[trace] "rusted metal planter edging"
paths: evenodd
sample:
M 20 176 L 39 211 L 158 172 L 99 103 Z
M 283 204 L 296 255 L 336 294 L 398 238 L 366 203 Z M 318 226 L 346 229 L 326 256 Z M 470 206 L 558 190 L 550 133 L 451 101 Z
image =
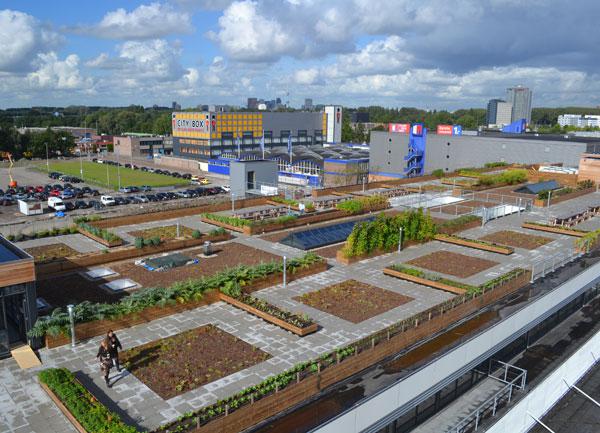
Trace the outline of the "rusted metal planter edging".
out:
M 507 247 L 483 244 L 478 242 L 446 235 L 438 235 L 440 234 L 434 236 L 434 239 L 438 241 L 472 248 L 486 251 L 505 255 L 509 255 L 514 253 L 513 249 Z
M 386 275 L 391 276 L 412 282 L 426 286 L 445 291 L 455 294 L 460 295 L 464 294 L 466 290 L 458 288 L 441 283 L 418 277 L 414 276 L 388 268 L 384 268 L 383 272 Z
M 318 325 L 314 323 L 307 327 L 303 328 L 293 325 L 271 315 L 246 304 L 236 299 L 221 293 L 220 294 L 220 299 L 225 302 L 254 315 L 270 323 L 274 324 L 295 334 L 300 336 L 304 336 L 316 332 L 318 329 Z
M 535 224 L 527 223 L 522 223 L 522 228 L 560 234 L 577 237 L 582 237 L 586 235 L 586 232 L 582 232 L 571 230 L 570 229 L 557 226 L 557 227 L 539 225 Z

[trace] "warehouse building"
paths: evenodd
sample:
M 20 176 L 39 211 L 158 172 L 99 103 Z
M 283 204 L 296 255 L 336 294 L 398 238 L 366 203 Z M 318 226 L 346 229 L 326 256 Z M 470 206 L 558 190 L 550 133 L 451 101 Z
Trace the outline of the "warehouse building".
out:
M 327 106 L 324 112 L 176 112 L 172 114 L 173 155 L 177 157 L 206 161 L 222 157 L 229 158 L 240 157 L 243 153 L 261 150 L 261 143 L 264 135 L 264 147 L 266 151 L 274 152 L 291 147 L 303 146 L 307 147 L 321 146 L 325 143 L 339 143 L 341 139 L 342 107 L 338 106 Z
M 127 133 L 121 136 L 114 136 L 113 138 L 114 152 L 119 154 L 122 157 L 151 157 L 155 154 L 167 155 L 172 153 L 172 145 L 169 145 L 170 141 L 165 141 L 164 137 L 137 133 Z
M 423 153 L 416 156 L 422 160 L 422 169 L 419 174 L 428 174 L 438 169 L 448 172 L 467 167 L 482 167 L 485 163 L 500 162 L 530 164 L 561 163 L 565 166 L 578 167 L 581 155 L 587 150 L 587 143 L 558 136 L 527 136 L 510 134 L 476 135 L 443 135 L 424 132 L 424 147 L 418 151 Z M 415 174 L 414 166 L 416 152 L 409 152 L 410 135 L 405 133 L 392 133 L 384 131 L 372 131 L 371 136 L 369 160 L 371 180 L 379 180 L 408 177 Z

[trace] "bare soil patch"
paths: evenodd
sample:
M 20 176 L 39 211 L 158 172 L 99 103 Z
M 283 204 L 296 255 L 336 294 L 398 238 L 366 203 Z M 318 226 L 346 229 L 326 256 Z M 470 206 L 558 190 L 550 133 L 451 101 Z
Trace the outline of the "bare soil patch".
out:
M 456 204 L 452 204 L 446 205 L 442 207 L 442 212 L 446 214 L 457 215 L 462 215 L 471 212 L 475 209 L 483 207 L 490 208 L 498 205 L 499 203 L 483 201 L 475 200 L 470 200 L 466 201 L 458 202 Z M 437 206 L 435 209 L 438 210 Z
M 157 227 L 141 230 L 129 232 L 130 235 L 134 237 L 151 238 L 157 236 L 163 241 L 168 240 L 177 239 L 177 225 L 168 225 L 170 226 Z M 191 239 L 194 230 L 185 226 L 181 225 L 179 226 L 180 236 L 178 237 L 182 238 Z
M 354 280 L 347 280 L 340 283 L 328 286 L 322 289 L 293 298 L 298 301 L 317 309 L 354 323 L 358 323 L 414 300 L 412 298 L 387 290 Z
M 508 230 L 494 232 L 479 239 L 494 242 L 498 244 L 512 246 L 510 247 L 521 248 L 532 250 L 553 241 L 552 238 L 545 237 L 531 234 L 527 234 Z
M 36 282 L 37 296 L 44 298 L 53 308 L 60 307 L 64 307 L 69 304 L 77 304 L 84 301 L 105 303 L 114 303 L 128 293 L 111 293 L 99 287 L 110 280 L 101 279 L 92 281 L 85 278 L 78 274 L 70 274 L 64 276 L 48 279 L 40 280 Z
M 207 325 L 128 350 L 121 354 L 122 363 L 136 377 L 164 399 L 171 398 L 241 370 L 245 369 L 270 358 L 269 354 L 212 325 Z
M 419 257 L 406 263 L 422 268 L 445 274 L 452 275 L 461 278 L 466 278 L 481 272 L 498 264 L 499 263 L 489 260 L 465 255 L 448 251 L 438 251 Z
M 52 244 L 43 245 L 35 247 L 25 248 L 26 252 L 33 256 L 35 261 L 38 262 L 48 261 L 71 256 L 79 254 L 79 252 L 63 243 L 54 243 Z
M 198 248 L 182 251 L 183 254 L 191 258 L 198 259 L 200 263 L 178 267 L 161 272 L 151 271 L 135 264 L 135 259 L 109 266 L 118 273 L 124 278 L 130 278 L 143 287 L 156 286 L 166 287 L 175 282 L 212 275 L 225 269 L 234 267 L 238 265 L 246 265 L 250 266 L 275 260 L 282 261 L 282 257 L 235 242 L 215 245 L 213 250 L 216 256 L 209 258 L 198 257 L 202 252 L 202 248 Z

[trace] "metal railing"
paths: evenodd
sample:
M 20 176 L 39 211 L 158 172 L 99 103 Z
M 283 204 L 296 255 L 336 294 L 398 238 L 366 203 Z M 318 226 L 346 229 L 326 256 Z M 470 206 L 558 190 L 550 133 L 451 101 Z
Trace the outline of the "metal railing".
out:
M 576 249 L 572 249 L 565 252 L 557 253 L 546 259 L 535 263 L 531 265 L 531 278 L 530 282 L 532 283 L 536 280 L 543 277 L 582 256 L 584 253 Z
M 482 403 L 473 411 L 456 424 L 449 432 L 456 433 L 463 433 L 469 431 L 477 431 L 482 419 L 491 416 L 495 416 L 498 409 L 502 406 L 510 403 L 516 390 L 524 390 L 527 376 L 527 371 L 501 361 L 491 360 L 488 377 L 506 384 L 491 397 Z M 496 369 L 491 367 L 496 365 Z M 494 376 L 494 371 L 498 376 Z

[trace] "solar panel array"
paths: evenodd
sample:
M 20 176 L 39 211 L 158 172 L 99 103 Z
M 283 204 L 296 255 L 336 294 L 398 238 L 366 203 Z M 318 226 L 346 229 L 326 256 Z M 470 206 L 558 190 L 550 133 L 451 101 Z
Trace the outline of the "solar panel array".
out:
M 292 233 L 280 241 L 280 243 L 303 250 L 307 250 L 316 248 L 341 242 L 347 239 L 356 223 L 373 220 L 373 217 L 365 219 L 341 223 L 324 227 L 313 229 Z

